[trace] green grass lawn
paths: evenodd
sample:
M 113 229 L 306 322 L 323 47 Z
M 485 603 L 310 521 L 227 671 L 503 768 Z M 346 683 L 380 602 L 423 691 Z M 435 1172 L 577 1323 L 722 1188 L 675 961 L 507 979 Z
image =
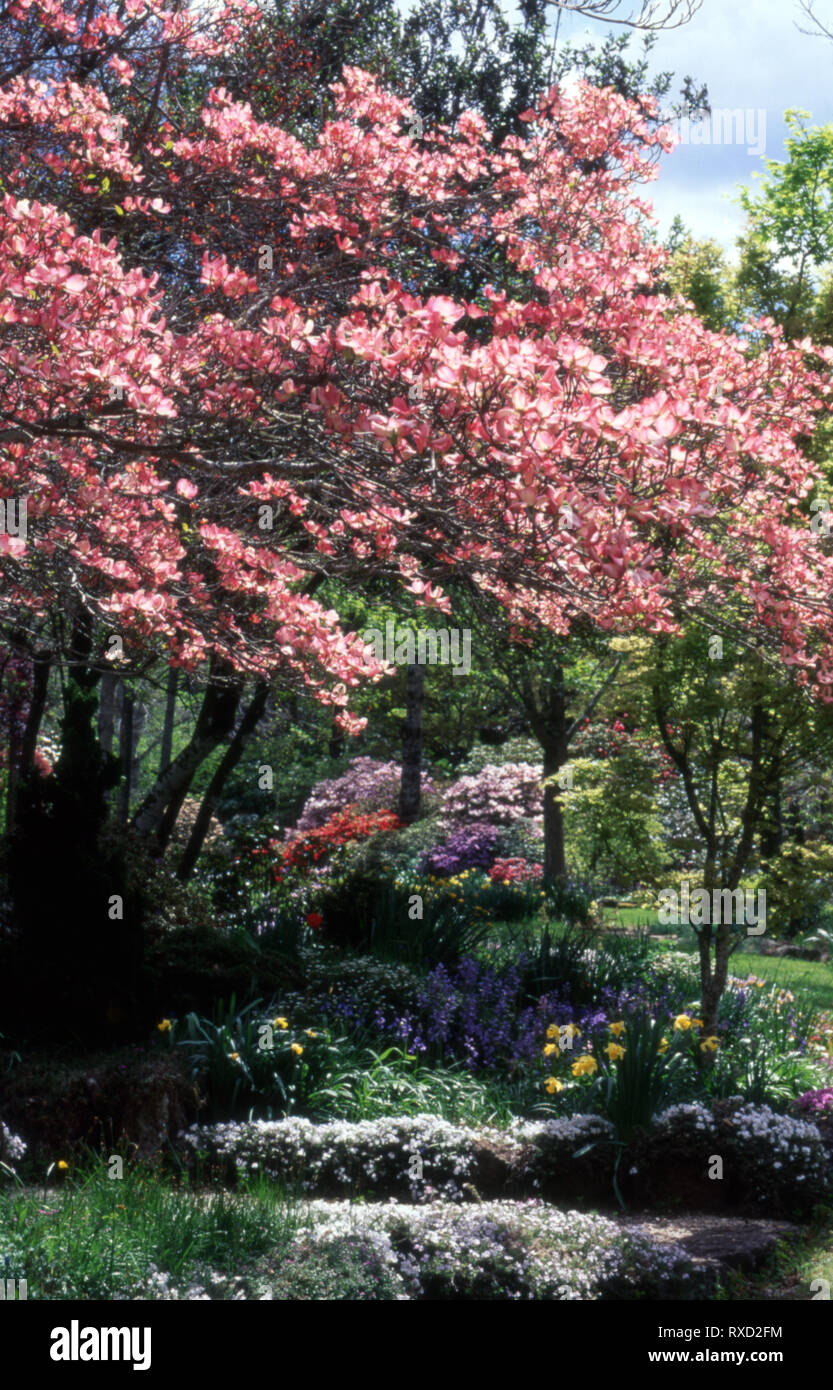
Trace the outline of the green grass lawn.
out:
M 732 956 L 729 968 L 734 975 L 745 976 L 751 973 L 791 991 L 803 1000 L 814 1005 L 820 1011 L 833 1011 L 833 962 L 806 961 L 788 958 L 758 955 L 752 952 L 739 952 Z

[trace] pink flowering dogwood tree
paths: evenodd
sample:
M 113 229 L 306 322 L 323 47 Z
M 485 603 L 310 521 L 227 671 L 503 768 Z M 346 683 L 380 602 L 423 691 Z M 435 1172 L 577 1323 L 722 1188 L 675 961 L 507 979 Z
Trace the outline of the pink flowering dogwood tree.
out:
M 423 606 L 450 611 L 444 584 L 463 581 L 501 605 L 520 634 L 538 624 L 565 635 L 578 615 L 603 627 L 673 634 L 690 614 L 720 630 L 730 620 L 825 698 L 833 696 L 832 558 L 811 528 L 808 507 L 820 474 L 800 446 L 828 399 L 830 350 L 786 342 L 772 323 L 743 338 L 708 331 L 687 307 L 656 292 L 663 254 L 646 236 L 642 190 L 672 136 L 651 123 L 657 107 L 582 85 L 568 95 L 552 89 L 528 115 L 528 135 L 494 144 L 481 118 L 466 112 L 453 129 L 424 130 L 408 103 L 354 68 L 334 88 L 335 114 L 307 144 L 215 87 L 196 111 L 182 96 L 181 77 L 234 45 L 258 20 L 255 6 L 232 0 L 219 9 L 149 0 L 15 0 L 4 7 L 0 63 L 0 493 L 27 500 L 27 535 L 0 534 L 0 624 L 22 646 L 63 659 L 90 688 L 115 659 L 129 672 L 161 659 L 206 676 L 205 703 L 189 746 L 171 764 L 133 818 L 143 834 L 173 820 L 199 763 L 232 731 L 245 686 L 254 683 L 251 726 L 277 674 L 302 682 L 354 732 L 348 692 L 384 669 L 316 593 L 330 577 L 355 585 L 370 573 L 402 585 Z

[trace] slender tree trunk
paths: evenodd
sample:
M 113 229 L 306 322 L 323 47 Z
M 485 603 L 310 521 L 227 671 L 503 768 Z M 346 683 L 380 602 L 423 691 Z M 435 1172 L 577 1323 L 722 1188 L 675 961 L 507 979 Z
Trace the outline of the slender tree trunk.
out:
M 166 702 L 160 754 L 159 775 L 163 775 L 171 760 L 174 723 L 176 710 L 179 672 L 178 667 L 170 666 L 168 674 L 166 692 Z
M 253 698 L 245 712 L 236 732 L 210 782 L 202 802 L 179 866 L 178 877 L 186 882 L 194 869 L 219 798 L 231 773 L 237 765 L 246 745 L 255 731 L 266 709 L 269 687 L 265 682 L 257 686 Z
M 22 734 L 19 739 L 12 737 L 9 749 L 9 778 L 6 808 L 6 836 L 11 835 L 15 826 L 18 790 L 21 779 L 30 774 L 33 769 L 38 737 L 45 710 L 51 666 L 51 653 L 41 651 L 33 657 L 33 686 L 27 717 Z
M 423 746 L 422 717 L 424 700 L 425 666 L 415 662 L 407 666 L 406 716 L 403 727 L 402 752 L 402 767 L 398 813 L 401 820 L 408 825 L 417 819 L 420 811 L 422 750 Z
M 128 822 L 134 771 L 134 698 L 125 690 L 120 730 L 120 754 L 123 773 L 119 799 L 119 820 L 122 825 Z
M 110 672 L 105 672 L 101 677 L 98 723 L 99 742 L 103 752 L 107 754 L 112 754 L 116 709 L 116 690 L 119 678 Z
M 565 880 L 567 876 L 564 819 L 559 788 L 555 782 L 545 786 L 543 811 L 544 829 L 544 877 Z M 543 772 L 545 779 L 555 778 L 568 759 L 567 741 L 561 740 L 544 745 Z
M 240 698 L 240 686 L 227 680 L 231 668 L 216 663 L 210 674 L 203 701 L 193 734 L 188 743 L 168 766 L 135 812 L 132 823 L 139 835 L 150 836 L 156 831 L 160 850 L 166 847 L 185 797 L 198 767 L 232 731 Z M 161 827 L 158 819 L 164 810 Z

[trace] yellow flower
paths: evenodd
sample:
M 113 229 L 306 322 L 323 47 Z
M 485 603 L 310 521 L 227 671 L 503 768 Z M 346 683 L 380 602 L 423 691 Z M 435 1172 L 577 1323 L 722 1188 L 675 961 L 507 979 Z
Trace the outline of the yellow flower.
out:
M 696 1018 L 691 1020 L 691 1027 L 701 1028 L 704 1026 L 702 1020 Z
M 61 1171 L 65 1171 L 69 1169 L 69 1163 L 63 1160 L 59 1160 L 57 1164 L 57 1168 Z
M 543 1052 L 545 1056 L 560 1055 L 558 1046 L 554 1043 L 549 1043 L 544 1046 Z
M 549 1094 L 553 1094 L 562 1090 L 563 1090 L 563 1083 L 553 1076 L 550 1076 L 545 1079 L 544 1084 L 545 1089 Z
M 574 1077 L 579 1077 L 585 1075 L 593 1075 L 598 1069 L 598 1065 L 595 1059 L 591 1055 L 586 1055 L 574 1063 L 572 1067 L 572 1073 Z
M 317 1032 L 308 1028 L 305 1032 L 307 1037 L 313 1038 L 317 1038 Z
M 549 1039 L 553 1039 L 559 1037 L 560 1030 L 558 1025 L 552 1024 L 547 1027 L 546 1036 Z
M 659 1053 L 663 1053 L 668 1050 L 669 1043 L 666 1037 L 662 1037 L 660 1044 L 658 1048 Z
M 273 1026 L 284 1030 L 288 1028 L 289 1024 L 287 1019 L 283 1017 L 278 1017 L 272 1020 Z
M 681 1014 L 675 1018 L 674 1025 L 674 1031 L 687 1031 L 691 1026 L 691 1020 L 686 1014 Z
M 712 1052 L 716 1051 L 719 1045 L 718 1037 L 710 1036 L 700 1043 L 700 1050 Z
M 158 1030 L 159 1031 L 164 1033 L 170 1030 L 172 1025 L 170 1019 L 165 1018 L 156 1025 Z
M 239 1060 L 239 1052 L 233 1052 L 228 1055 L 229 1059 L 234 1060 Z
M 304 1050 L 302 1046 L 296 1043 L 291 1044 L 291 1050 L 295 1053 L 300 1056 Z
M 625 1026 L 624 1022 L 616 1022 L 610 1024 L 610 1031 L 617 1037 L 621 1035 L 625 1030 Z
M 621 1059 L 625 1054 L 625 1049 L 617 1043 L 610 1043 L 604 1050 L 611 1061 L 615 1061 Z

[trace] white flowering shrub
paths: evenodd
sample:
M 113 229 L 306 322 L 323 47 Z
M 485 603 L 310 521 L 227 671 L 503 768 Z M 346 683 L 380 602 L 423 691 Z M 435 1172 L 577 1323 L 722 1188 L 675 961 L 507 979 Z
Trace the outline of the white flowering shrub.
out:
M 460 777 L 445 794 L 442 803 L 442 820 L 447 827 L 480 822 L 510 827 L 519 818 L 530 819 L 541 813 L 543 795 L 540 769 L 537 765 L 522 763 L 508 763 L 498 766 L 490 763 L 475 774 Z
M 697 1102 L 672 1105 L 655 1115 L 653 1123 L 657 1130 L 673 1133 L 675 1137 L 686 1138 L 690 1136 L 710 1137 L 717 1135 L 717 1123 L 708 1108 Z
M 519 1179 L 537 1189 L 546 1189 L 555 1184 L 561 1192 L 585 1192 L 609 1190 L 615 1156 L 612 1141 L 616 1135 L 613 1125 L 602 1117 L 590 1114 L 580 1114 L 542 1122 L 515 1122 L 510 1128 L 511 1137 L 524 1146 L 524 1153 L 517 1165 Z M 586 1147 L 588 1152 L 579 1154 Z
M 617 1295 L 687 1289 L 693 1277 L 690 1262 L 682 1250 L 670 1244 L 659 1248 L 636 1228 L 626 1231 L 606 1218 L 557 1209 L 537 1201 L 501 1201 L 462 1206 L 441 1202 L 427 1207 L 384 1204 L 354 1206 L 321 1202 L 310 1202 L 309 1213 L 314 1240 L 328 1242 L 354 1231 L 381 1233 L 388 1239 L 390 1253 L 410 1299 L 587 1300 Z
M 734 1111 L 731 1118 L 730 1144 L 739 1172 L 740 1179 L 757 1201 L 769 1209 L 775 1206 L 806 1206 L 828 1193 L 832 1177 L 830 1156 L 814 1123 L 775 1113 L 769 1107 L 748 1104 Z
M 299 1183 L 303 1190 L 373 1190 L 406 1194 L 415 1202 L 439 1197 L 461 1198 L 464 1186 L 474 1177 L 478 1160 L 477 1143 L 490 1140 L 505 1146 L 512 1143 L 501 1131 L 477 1130 L 450 1123 L 428 1114 L 409 1117 L 389 1117 L 353 1123 L 341 1121 L 316 1125 L 302 1118 L 193 1126 L 182 1136 L 186 1149 L 214 1164 L 219 1162 L 242 1171 Z
M 27 1147 L 25 1141 L 14 1133 L 0 1120 L 0 1170 L 4 1170 L 12 1177 L 15 1173 L 13 1164 L 24 1157 Z

